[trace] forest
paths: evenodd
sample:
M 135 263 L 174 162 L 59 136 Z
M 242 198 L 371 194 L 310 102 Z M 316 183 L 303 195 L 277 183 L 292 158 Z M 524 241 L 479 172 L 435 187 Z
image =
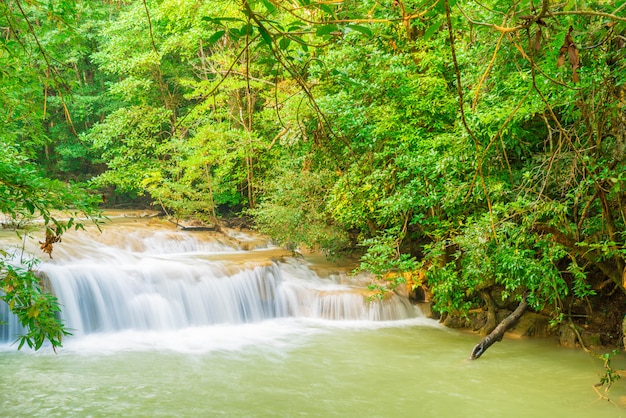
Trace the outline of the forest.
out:
M 207 222 L 243 216 L 254 228 L 290 248 L 308 248 L 337 258 L 352 257 L 377 278 L 371 285 L 372 297 L 381 297 L 401 284 L 426 290 L 440 316 L 465 319 L 471 310 L 486 310 L 485 334 L 497 327 L 496 308 L 528 304 L 528 309 L 548 316 L 552 327 L 566 326 L 579 335 L 595 330 L 602 345 L 619 346 L 626 307 L 626 3 L 622 0 L 487 0 L 470 2 L 461 0 L 1 0 L 0 7 L 0 203 L 4 227 L 23 225 L 38 216 L 47 226 L 41 249 L 49 254 L 63 232 L 100 219 L 102 208 L 151 205 L 173 219 L 193 218 Z M 38 348 L 47 340 L 57 347 L 66 331 L 54 316 L 59 307 L 30 271 L 0 260 L 1 296 L 30 330 L 20 343 Z

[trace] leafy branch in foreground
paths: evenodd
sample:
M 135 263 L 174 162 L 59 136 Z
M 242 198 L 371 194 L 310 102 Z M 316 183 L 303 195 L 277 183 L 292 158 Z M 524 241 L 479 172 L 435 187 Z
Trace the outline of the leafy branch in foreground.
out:
M 613 402 L 607 395 L 611 387 L 616 381 L 620 380 L 624 371 L 614 369 L 611 364 L 611 359 L 621 353 L 617 349 L 612 351 L 598 355 L 599 354 L 592 353 L 594 356 L 603 362 L 603 372 L 600 376 L 600 381 L 592 386 L 593 388 L 600 398 L 612 403 Z M 604 388 L 604 395 L 600 392 L 599 388 Z
M 60 310 L 56 297 L 49 293 L 44 291 L 40 280 L 31 269 L 26 270 L 9 264 L 0 260 L 0 287 L 4 292 L 0 298 L 8 304 L 9 308 L 17 317 L 20 324 L 29 331 L 17 338 L 19 350 L 25 345 L 36 350 L 40 348 L 46 340 L 50 342 L 54 351 L 62 345 L 62 338 L 67 335 L 72 335 L 65 328 L 61 320 L 57 318 L 57 314 Z
M 44 177 L 36 167 L 25 158 L 19 155 L 15 149 L 7 145 L 4 153 L 0 158 L 0 211 L 9 219 L 12 225 L 23 225 L 23 219 L 42 219 L 45 236 L 40 248 L 51 257 L 54 243 L 58 242 L 62 234 L 69 229 L 82 229 L 84 225 L 80 218 L 91 219 L 97 226 L 100 217 L 97 205 L 100 198 L 90 194 L 81 188 Z M 16 315 L 21 325 L 27 330 L 26 334 L 18 337 L 19 349 L 25 345 L 38 350 L 46 340 L 51 343 L 54 350 L 61 345 L 62 337 L 69 334 L 57 316 L 60 309 L 55 297 L 46 291 L 32 269 L 32 263 L 26 263 L 26 267 L 15 266 L 7 253 L 0 251 L 0 300 L 4 300 L 12 313 Z M 62 215 L 52 213 L 57 209 Z

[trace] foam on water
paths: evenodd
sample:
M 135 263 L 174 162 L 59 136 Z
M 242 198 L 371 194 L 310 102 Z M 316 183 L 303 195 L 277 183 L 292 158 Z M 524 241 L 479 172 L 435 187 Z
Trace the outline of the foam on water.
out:
M 23 348 L 23 352 L 35 355 L 112 355 L 123 351 L 132 352 L 158 351 L 188 354 L 204 354 L 217 351 L 236 352 L 251 347 L 272 351 L 284 352 L 302 345 L 312 336 L 327 333 L 331 333 L 335 330 L 374 330 L 387 328 L 420 327 L 430 327 L 447 331 L 437 321 L 421 317 L 395 321 L 339 320 L 328 320 L 316 318 L 298 318 L 290 317 L 267 320 L 256 323 L 240 324 L 223 324 L 210 326 L 194 327 L 163 331 L 152 331 L 129 329 L 124 331 L 91 333 L 77 338 L 66 338 L 62 348 L 57 349 L 57 354 L 46 348 L 36 352 Z M 0 344 L 0 351 L 15 351 L 15 345 L 8 343 Z

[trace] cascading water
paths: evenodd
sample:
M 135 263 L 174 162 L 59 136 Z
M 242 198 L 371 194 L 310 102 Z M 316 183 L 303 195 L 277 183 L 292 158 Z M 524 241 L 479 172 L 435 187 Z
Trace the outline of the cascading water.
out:
M 16 316 L 12 315 L 9 311 L 9 307 L 5 302 L 0 302 L 0 343 L 4 342 L 13 341 L 17 335 L 21 334 L 25 331 L 20 325 Z
M 156 332 L 182 330 L 186 328 L 254 323 L 280 318 L 353 321 L 387 321 L 411 318 L 421 315 L 405 298 L 393 297 L 380 301 L 368 301 L 358 286 L 342 284 L 341 274 L 322 279 L 302 260 L 285 257 L 290 254 L 264 244 L 262 249 L 244 251 L 235 241 L 206 234 L 158 229 L 117 227 L 98 235 L 76 234 L 69 236 L 55 248 L 54 259 L 42 263 L 38 268 L 62 306 L 62 319 L 75 338 L 96 333 L 113 333 L 128 330 Z M 22 330 L 3 305 L 0 309 L 0 318 L 11 318 L 8 325 L 0 325 L 0 341 L 13 341 Z
M 67 266 L 42 266 L 55 293 L 63 305 L 63 318 L 77 333 L 108 332 L 126 329 L 163 330 L 221 323 L 239 323 L 254 322 L 283 315 L 284 305 L 280 297 L 276 296 L 278 285 L 276 265 L 262 266 L 243 270 L 228 277 L 219 266 L 207 262 L 188 265 L 179 261 L 149 258 L 123 265 L 91 264 L 82 264 Z

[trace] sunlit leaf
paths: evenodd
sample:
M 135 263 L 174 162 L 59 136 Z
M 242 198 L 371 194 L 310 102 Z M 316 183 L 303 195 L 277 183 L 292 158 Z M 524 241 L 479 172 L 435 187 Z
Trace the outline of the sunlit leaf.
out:
M 316 36 L 321 36 L 330 35 L 328 34 L 339 32 L 339 28 L 336 24 L 332 24 L 330 25 L 325 25 L 321 26 L 316 29 Z
M 214 33 L 214 34 L 209 37 L 207 41 L 208 45 L 212 45 L 214 44 L 222 38 L 226 32 L 227 31 L 221 30 Z
M 368 27 L 360 25 L 347 25 L 347 27 L 353 30 L 361 33 L 369 37 L 373 36 L 372 35 L 372 32 Z
M 443 23 L 443 19 L 438 19 L 424 32 L 424 39 L 428 39 L 437 32 Z

